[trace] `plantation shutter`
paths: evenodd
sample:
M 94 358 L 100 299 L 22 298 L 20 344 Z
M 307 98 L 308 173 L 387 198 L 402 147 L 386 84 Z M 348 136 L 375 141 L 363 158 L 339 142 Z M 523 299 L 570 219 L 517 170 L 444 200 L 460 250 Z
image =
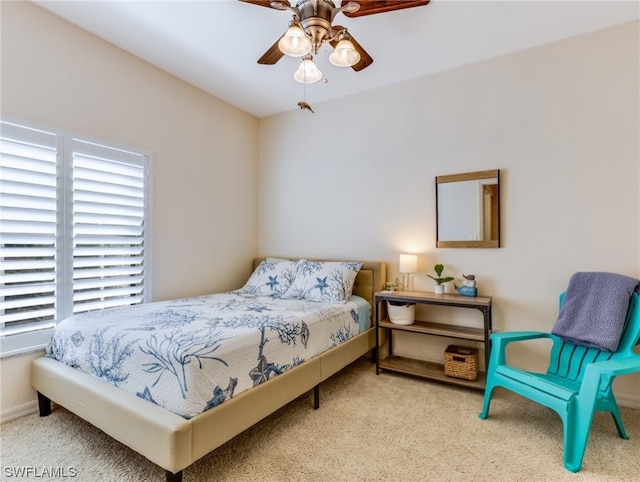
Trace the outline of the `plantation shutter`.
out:
M 25 127 L 2 121 L 0 134 L 0 329 L 3 335 L 18 334 L 26 331 L 41 332 L 35 335 L 42 343 L 46 342 L 50 329 L 54 326 L 59 306 L 57 302 L 57 266 L 59 262 L 58 243 L 58 191 L 59 165 L 57 158 L 57 136 L 52 133 Z
M 146 156 L 93 144 L 73 139 L 71 143 L 72 159 L 72 183 L 73 290 L 72 311 L 76 313 L 116 306 L 140 303 L 144 297 L 145 267 L 144 263 L 145 239 L 145 204 Z
M 149 153 L 99 144 L 45 127 L 35 126 L 3 117 L 0 123 L 0 357 L 43 348 L 48 342 L 56 323 L 73 314 L 111 307 L 141 303 L 150 300 L 150 291 L 147 261 L 149 224 Z

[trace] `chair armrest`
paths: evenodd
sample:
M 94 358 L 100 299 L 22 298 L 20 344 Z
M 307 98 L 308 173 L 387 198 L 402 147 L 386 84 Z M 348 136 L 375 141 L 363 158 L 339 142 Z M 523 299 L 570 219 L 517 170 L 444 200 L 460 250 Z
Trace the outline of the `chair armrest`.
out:
M 580 389 L 579 398 L 583 400 L 595 400 L 597 396 L 597 392 L 605 392 L 611 389 L 611 384 L 616 376 L 640 372 L 640 355 L 630 355 L 632 356 L 598 362 L 589 363 L 586 368 Z
M 554 337 L 550 333 L 534 331 L 515 331 L 511 332 L 504 332 L 492 333 L 490 337 L 492 341 L 500 342 L 505 344 L 510 342 L 517 341 L 522 341 L 535 339 L 542 338 L 550 338 Z
M 555 344 L 557 336 L 548 333 L 535 331 L 514 331 L 512 332 L 505 332 L 493 333 L 490 335 L 491 349 L 489 364 L 495 368 L 500 365 L 504 365 L 506 361 L 505 357 L 507 344 L 513 342 L 540 339 L 552 339 Z
M 640 355 L 631 355 L 631 356 L 591 363 L 587 367 L 585 373 L 585 378 L 593 376 L 599 376 L 603 375 L 610 376 L 617 376 L 640 372 Z

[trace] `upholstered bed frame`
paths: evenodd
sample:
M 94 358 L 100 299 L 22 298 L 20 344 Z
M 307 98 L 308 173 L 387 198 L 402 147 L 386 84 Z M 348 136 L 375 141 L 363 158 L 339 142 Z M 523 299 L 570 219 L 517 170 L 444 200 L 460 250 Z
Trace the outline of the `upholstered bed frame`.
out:
M 183 469 L 307 391 L 314 390 L 314 409 L 319 407 L 319 384 L 375 347 L 375 328 L 364 332 L 310 360 L 191 419 L 186 419 L 114 386 L 47 357 L 38 358 L 32 363 L 31 381 L 38 394 L 40 416 L 51 414 L 51 401 L 64 407 L 166 470 L 167 481 L 181 481 Z M 369 301 L 374 311 L 374 293 L 382 288 L 386 278 L 386 265 L 379 262 L 365 262 L 356 279 L 353 293 Z M 255 267 L 263 258 L 254 260 Z

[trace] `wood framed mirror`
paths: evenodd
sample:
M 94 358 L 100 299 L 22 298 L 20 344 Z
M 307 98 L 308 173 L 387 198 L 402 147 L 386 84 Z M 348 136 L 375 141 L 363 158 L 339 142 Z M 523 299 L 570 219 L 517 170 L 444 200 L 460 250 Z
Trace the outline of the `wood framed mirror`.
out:
M 500 248 L 500 169 L 491 170 L 440 176 L 436 176 L 436 231 L 437 235 L 436 244 L 437 248 Z

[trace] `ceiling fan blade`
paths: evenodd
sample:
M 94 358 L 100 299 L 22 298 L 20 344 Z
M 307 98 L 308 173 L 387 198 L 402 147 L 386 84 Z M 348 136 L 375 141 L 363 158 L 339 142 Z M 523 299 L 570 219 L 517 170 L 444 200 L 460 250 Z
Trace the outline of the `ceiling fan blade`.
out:
M 361 57 L 359 62 L 352 66 L 353 71 L 358 71 L 362 70 L 367 67 L 373 63 L 373 59 L 355 39 L 351 35 L 351 41 L 354 47 Z
M 270 8 L 272 8 L 271 4 L 271 0 L 238 0 L 242 2 L 251 4 L 265 7 Z
M 349 39 L 353 45 L 355 49 L 360 55 L 360 60 L 355 64 L 351 67 L 354 71 L 358 71 L 362 70 L 367 67 L 373 63 L 373 59 L 355 39 L 349 32 Z M 339 38 L 335 38 L 334 40 L 330 41 L 331 46 L 335 48 L 339 42 Z M 334 31 L 341 31 L 346 29 L 341 26 L 334 26 Z
M 278 45 L 279 39 L 258 59 L 258 64 L 268 65 L 272 65 L 278 62 L 285 54 L 279 49 Z
M 348 17 L 356 17 L 393 11 L 408 8 L 426 5 L 431 1 L 429 0 L 357 0 L 360 5 L 360 9 L 354 12 L 343 11 L 344 15 Z M 349 3 L 349 0 L 342 0 L 341 5 L 344 6 Z

